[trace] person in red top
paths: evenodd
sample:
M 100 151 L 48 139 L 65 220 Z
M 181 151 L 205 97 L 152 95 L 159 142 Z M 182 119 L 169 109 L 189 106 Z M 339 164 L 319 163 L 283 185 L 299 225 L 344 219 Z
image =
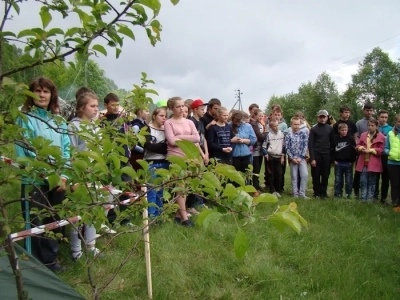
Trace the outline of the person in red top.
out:
M 360 200 L 364 202 L 372 202 L 376 187 L 376 179 L 378 174 L 382 172 L 382 164 L 380 156 L 384 150 L 385 142 L 385 137 L 378 129 L 378 122 L 375 118 L 370 118 L 368 124 L 368 131 L 361 134 L 360 138 L 357 144 L 356 148 L 360 155 L 357 162 L 356 171 L 361 172 L 360 177 L 361 191 Z

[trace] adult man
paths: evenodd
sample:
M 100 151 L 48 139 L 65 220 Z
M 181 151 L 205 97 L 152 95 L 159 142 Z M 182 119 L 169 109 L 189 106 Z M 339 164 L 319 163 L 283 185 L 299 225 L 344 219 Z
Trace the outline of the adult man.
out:
M 207 132 L 208 128 L 212 125 L 216 124 L 215 118 L 216 119 L 218 109 L 221 107 L 221 102 L 220 100 L 216 98 L 212 98 L 208 103 L 207 107 L 207 111 L 204 115 L 204 116 L 200 118 L 200 120 L 203 124 L 206 132 L 205 133 L 207 139 Z
M 335 135 L 339 135 L 338 128 L 339 124 L 344 123 L 346 124 L 348 129 L 347 134 L 347 136 L 349 136 L 353 137 L 356 142 L 358 133 L 356 124 L 350 120 L 349 120 L 351 113 L 351 109 L 346 105 L 344 105 L 340 107 L 339 112 L 340 116 L 340 120 L 336 121 L 336 122 L 333 126 L 334 131 Z
M 357 141 L 361 134 L 368 131 L 368 124 L 369 120 L 372 116 L 374 111 L 372 104 L 368 103 L 366 103 L 363 108 L 363 112 L 364 118 L 356 122 L 357 132 Z M 360 172 L 356 171 L 355 171 L 353 183 L 353 187 L 355 196 L 357 198 L 359 197 L 360 183 Z
M 388 162 L 388 156 L 382 153 L 381 157 L 383 172 L 378 174 L 376 184 L 376 188 L 374 196 L 374 199 L 377 200 L 379 199 L 379 190 L 381 193 L 380 202 L 385 205 L 388 194 L 389 184 L 389 178 L 387 162 Z M 384 110 L 380 110 L 378 113 L 379 131 L 387 138 L 388 133 L 392 130 L 392 126 L 387 124 L 388 118 L 388 111 Z M 382 177 L 381 187 L 379 188 L 380 177 Z

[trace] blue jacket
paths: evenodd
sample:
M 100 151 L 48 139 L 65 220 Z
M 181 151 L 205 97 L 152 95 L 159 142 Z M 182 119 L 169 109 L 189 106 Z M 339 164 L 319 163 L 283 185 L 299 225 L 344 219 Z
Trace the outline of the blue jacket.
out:
M 379 131 L 380 132 L 385 136 L 387 136 L 390 131 L 392 130 L 392 126 L 391 126 L 387 124 L 383 125 L 385 126 L 380 126 L 378 127 Z
M 254 131 L 252 127 L 249 123 L 241 123 L 238 128 L 238 133 L 234 136 L 241 138 L 250 140 L 250 145 L 244 144 L 234 144 L 234 148 L 232 154 L 233 157 L 242 157 L 246 156 L 251 155 L 250 146 L 254 145 L 257 139 Z
M 28 139 L 37 137 L 41 136 L 53 142 L 50 145 L 59 146 L 61 150 L 62 157 L 67 159 L 70 158 L 70 139 L 68 134 L 67 127 L 66 123 L 58 125 L 55 121 L 53 116 L 49 112 L 35 106 L 29 113 L 29 114 L 38 116 L 36 117 L 26 115 L 27 119 L 27 122 L 20 118 L 17 119 L 17 124 L 23 128 L 26 129 L 24 133 L 24 137 Z M 26 157 L 35 158 L 36 154 L 33 152 L 21 147 L 16 144 L 16 153 L 17 157 Z M 58 128 L 60 132 L 58 132 L 50 128 L 45 122 L 46 122 L 55 128 Z M 33 183 L 25 178 L 22 182 L 27 183 Z M 61 131 L 65 131 L 65 133 L 60 133 Z M 37 184 L 43 184 L 42 182 Z M 67 178 L 67 176 L 63 176 Z

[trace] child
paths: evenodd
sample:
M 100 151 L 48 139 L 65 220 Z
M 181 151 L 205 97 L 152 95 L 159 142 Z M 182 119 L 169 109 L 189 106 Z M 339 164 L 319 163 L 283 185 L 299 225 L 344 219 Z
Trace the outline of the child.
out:
M 93 119 L 96 118 L 98 111 L 98 97 L 93 93 L 82 93 L 77 99 L 75 112 L 76 116 L 71 121 L 68 127 L 70 132 L 79 131 L 86 125 L 81 124 L 83 121 L 87 123 L 93 122 Z M 83 224 L 85 243 L 87 250 L 92 252 L 94 256 L 100 255 L 100 251 L 95 247 L 96 237 L 96 230 L 94 226 Z M 70 232 L 70 241 L 72 254 L 72 258 L 75 262 L 80 259 L 82 255 L 82 250 L 81 241 L 79 237 L 78 230 L 72 229 Z M 87 147 L 86 142 L 79 137 L 79 135 L 74 134 L 70 134 L 71 145 L 79 152 L 88 150 Z M 94 131 L 93 134 L 97 134 Z
M 219 107 L 217 113 L 217 119 L 216 124 L 209 127 L 209 132 L 207 140 L 210 152 L 210 158 L 214 158 L 220 163 L 232 165 L 232 146 L 231 139 L 234 137 L 231 125 L 227 123 L 229 115 L 228 110 L 224 107 Z
M 283 112 L 281 108 L 282 107 L 275 107 L 273 111 L 274 118 L 278 121 L 278 127 L 281 132 L 285 135 L 287 133 L 288 129 L 288 127 L 284 119 L 283 118 Z M 284 190 L 284 186 L 286 167 L 287 162 L 286 160 L 286 156 L 284 156 L 284 161 L 282 167 L 282 171 L 281 186 L 279 190 L 279 192 L 283 192 Z
M 334 197 L 342 197 L 342 192 L 344 184 L 343 175 L 345 179 L 345 186 L 346 198 L 350 199 L 352 190 L 353 182 L 353 164 L 356 159 L 355 141 L 352 135 L 348 135 L 348 125 L 343 122 L 337 126 L 339 135 L 335 135 L 334 143 L 333 156 L 335 171 Z
M 200 144 L 199 142 L 201 156 L 202 156 L 205 165 L 208 165 L 209 161 L 209 152 L 208 148 L 207 141 L 205 138 L 205 130 L 203 122 L 199 120 L 204 116 L 205 112 L 205 107 L 208 103 L 204 103 L 201 99 L 196 99 L 191 103 L 192 117 L 188 118 L 194 123 L 196 128 L 198 131 L 200 138 Z
M 279 192 L 281 188 L 282 174 L 282 167 L 284 163 L 285 158 L 284 149 L 284 135 L 282 131 L 278 127 L 278 119 L 271 119 L 269 122 L 269 131 L 266 136 L 265 140 L 262 147 L 267 162 L 266 167 L 268 170 L 268 181 L 270 192 L 271 193 L 278 197 L 282 197 Z
M 235 111 L 232 115 L 232 129 L 234 136 L 231 140 L 231 142 L 236 145 L 233 148 L 232 157 L 232 163 L 236 170 L 245 173 L 251 163 L 251 159 L 252 155 L 250 150 L 250 146 L 254 145 L 256 141 L 256 137 L 253 129 L 250 124 L 243 121 L 243 112 L 239 111 Z
M 292 189 L 294 197 L 296 198 L 300 197 L 304 199 L 310 199 L 305 194 L 307 186 L 308 173 L 307 166 L 306 157 L 308 140 L 308 136 L 305 132 L 300 130 L 301 123 L 301 119 L 297 117 L 293 117 L 291 120 L 291 128 L 290 132 L 286 135 L 285 140 L 285 146 L 290 166 L 290 170 L 292 185 Z M 300 186 L 298 183 L 298 175 L 300 175 Z
M 253 113 L 251 120 L 250 118 L 250 123 L 254 131 L 257 138 L 257 142 L 253 145 L 253 180 L 252 182 L 254 187 L 257 191 L 258 194 L 260 190 L 259 179 L 259 175 L 261 168 L 263 159 L 262 148 L 262 144 L 265 138 L 264 127 L 261 121 L 263 120 L 264 114 L 262 110 L 256 108 L 252 109 Z
M 172 156 L 184 156 L 184 154 L 177 145 L 175 141 L 186 140 L 195 143 L 200 143 L 200 138 L 194 123 L 184 117 L 184 107 L 185 107 L 183 99 L 179 97 L 173 97 L 168 100 L 168 107 L 172 112 L 171 118 L 165 121 L 164 125 L 167 144 L 167 157 Z M 193 227 L 194 225 L 188 218 L 186 207 L 186 196 L 181 193 L 177 193 L 176 198 L 176 203 L 180 206 L 176 213 L 175 222 L 187 227 Z
M 320 110 L 317 114 L 317 124 L 311 128 L 308 144 L 309 154 L 310 152 L 311 170 L 312 180 L 314 193 L 314 197 L 324 199 L 327 197 L 327 188 L 330 171 L 331 161 L 331 152 L 334 142 L 334 135 L 333 128 L 329 125 L 327 125 L 328 112 L 325 110 Z
M 139 108 L 134 111 L 136 117 L 130 124 L 132 127 L 133 132 L 134 132 L 136 136 L 140 131 L 140 130 L 146 126 L 148 126 L 146 122 L 149 115 L 149 111 L 147 109 L 143 109 Z M 143 159 L 144 151 L 143 146 L 142 148 L 139 144 L 135 145 L 133 149 L 131 149 L 131 155 L 129 161 L 134 170 L 137 170 L 142 169 L 141 165 L 137 163 L 137 160 L 139 160 Z
M 392 130 L 388 134 L 386 141 L 385 148 L 385 154 L 388 155 L 388 171 L 390 180 L 391 190 L 391 197 L 393 209 L 396 212 L 400 212 L 400 158 L 400 113 L 395 118 L 395 123 Z
M 378 200 L 379 195 L 379 191 L 381 192 L 380 203 L 385 204 L 387 199 L 389 187 L 389 182 L 388 161 L 388 157 L 384 152 L 381 156 L 382 165 L 383 169 L 381 174 L 378 174 L 377 179 L 376 188 L 374 196 L 374 200 Z M 388 133 L 392 130 L 392 126 L 387 123 L 389 113 L 385 110 L 380 110 L 378 113 L 378 119 L 379 125 L 378 130 L 387 138 Z M 380 188 L 379 187 L 380 177 L 382 177 L 382 180 Z
M 357 150 L 360 154 L 356 168 L 357 172 L 361 172 L 360 177 L 361 192 L 360 199 L 364 202 L 372 202 L 376 186 L 376 178 L 378 173 L 382 172 L 382 164 L 380 156 L 384 150 L 385 138 L 383 134 L 378 131 L 378 121 L 371 117 L 368 123 L 368 131 L 361 134 L 360 138 L 357 144 Z

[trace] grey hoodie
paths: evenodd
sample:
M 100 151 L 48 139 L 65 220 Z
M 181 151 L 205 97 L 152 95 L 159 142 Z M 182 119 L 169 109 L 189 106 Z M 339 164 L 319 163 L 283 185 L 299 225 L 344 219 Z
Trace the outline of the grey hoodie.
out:
M 76 147 L 78 151 L 79 152 L 87 150 L 86 142 L 83 140 L 77 135 L 72 133 L 73 132 L 82 130 L 81 129 L 81 125 L 82 119 L 78 117 L 74 117 L 70 122 L 68 126 L 70 140 L 71 142 L 71 146 Z M 95 134 L 95 133 L 96 132 L 92 133 Z

